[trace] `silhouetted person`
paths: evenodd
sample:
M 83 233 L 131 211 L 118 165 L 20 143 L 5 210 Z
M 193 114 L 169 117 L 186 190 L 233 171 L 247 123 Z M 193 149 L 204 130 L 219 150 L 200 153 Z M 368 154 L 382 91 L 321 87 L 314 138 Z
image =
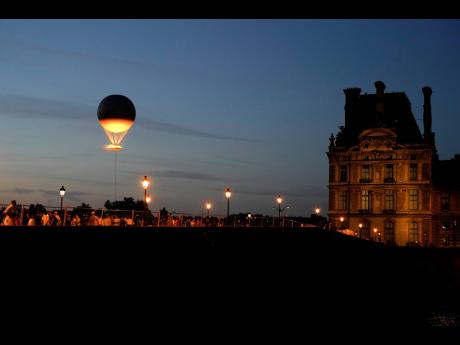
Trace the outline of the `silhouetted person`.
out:
M 60 226 L 61 224 L 61 219 L 58 213 L 58 211 L 54 211 L 54 212 L 50 220 L 50 225 L 53 226 Z
M 15 200 L 11 200 L 10 204 L 7 207 L 3 212 L 4 217 L 3 221 L 3 225 L 9 226 L 13 226 L 16 225 L 16 202 Z
M 95 211 L 93 211 L 92 210 L 91 215 L 89 218 L 89 224 L 87 225 L 92 226 L 98 226 L 99 224 L 99 220 L 95 213 Z

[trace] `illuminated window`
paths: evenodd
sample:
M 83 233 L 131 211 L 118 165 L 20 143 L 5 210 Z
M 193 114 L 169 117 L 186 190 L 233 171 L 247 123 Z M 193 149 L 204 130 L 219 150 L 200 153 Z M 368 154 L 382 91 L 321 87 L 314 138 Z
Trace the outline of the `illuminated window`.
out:
M 361 193 L 361 209 L 364 210 L 370 210 L 370 194 L 368 190 L 362 190 Z
M 409 190 L 409 209 L 414 210 L 418 209 L 418 190 Z
M 363 183 L 367 183 L 371 182 L 370 177 L 370 166 L 368 165 L 363 165 L 361 168 L 361 182 Z
M 409 223 L 409 231 L 408 235 L 409 237 L 408 242 L 412 244 L 416 244 L 419 242 L 419 238 L 418 223 L 414 222 L 410 222 L 412 223 Z
M 388 243 L 394 243 L 395 241 L 395 230 L 394 223 L 390 221 L 384 223 L 384 240 Z
M 410 180 L 415 181 L 413 180 L 417 180 L 417 164 L 410 164 L 410 169 L 409 173 L 410 177 Z
M 385 167 L 385 178 L 389 179 L 393 179 L 394 175 L 393 177 L 393 164 L 386 164 Z
M 385 190 L 384 203 L 384 209 L 389 210 L 394 210 L 394 191 L 390 190 Z
M 346 210 L 347 208 L 347 191 L 340 191 L 339 194 L 339 209 L 342 210 Z

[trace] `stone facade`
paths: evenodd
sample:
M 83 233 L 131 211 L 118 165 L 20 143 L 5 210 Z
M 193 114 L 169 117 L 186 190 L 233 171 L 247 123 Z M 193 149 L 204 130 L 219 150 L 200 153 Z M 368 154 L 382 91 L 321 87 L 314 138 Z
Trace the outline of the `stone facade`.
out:
M 335 138 L 331 135 L 328 154 L 329 160 L 329 217 L 332 227 L 338 229 L 349 229 L 362 238 L 398 245 L 451 246 L 460 244 L 460 210 L 459 175 L 452 171 L 459 171 L 460 159 L 449 161 L 439 161 L 434 141 L 434 135 L 431 131 L 431 89 L 427 87 L 422 89 L 425 96 L 424 113 L 424 122 L 425 130 L 422 136 L 410 108 L 410 103 L 405 93 L 384 93 L 385 85 L 381 82 L 376 82 L 377 93 L 370 95 L 362 95 L 359 88 L 346 89 L 345 124 Z M 446 179 L 444 170 L 448 170 L 450 179 Z

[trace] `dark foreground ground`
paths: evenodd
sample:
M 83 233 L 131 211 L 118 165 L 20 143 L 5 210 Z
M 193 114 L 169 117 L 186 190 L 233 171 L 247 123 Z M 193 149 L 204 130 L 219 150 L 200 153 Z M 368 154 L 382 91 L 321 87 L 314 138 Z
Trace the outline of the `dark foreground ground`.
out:
M 64 335 L 63 341 L 95 331 L 101 338 L 122 336 L 177 339 L 243 342 L 287 342 L 294 339 L 326 344 L 330 339 L 371 341 L 385 339 L 397 342 L 405 338 L 410 341 L 432 339 L 438 343 L 450 343 L 459 337 L 460 317 L 460 249 L 406 248 L 393 248 L 327 231 L 301 228 L 277 229 L 228 229 L 66 228 L 1 228 L 0 233 L 0 312 L 5 320 L 0 327 L 18 326 L 22 333 L 54 335 L 62 331 Z

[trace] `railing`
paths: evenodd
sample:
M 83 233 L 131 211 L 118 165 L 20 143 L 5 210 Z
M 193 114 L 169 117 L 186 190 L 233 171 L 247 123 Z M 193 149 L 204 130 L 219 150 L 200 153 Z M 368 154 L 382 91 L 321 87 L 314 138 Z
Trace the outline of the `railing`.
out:
M 384 214 L 394 214 L 397 212 L 393 209 L 383 209 L 382 212 Z
M 372 210 L 368 209 L 359 209 L 358 212 L 360 214 L 371 214 L 372 212 Z
M 133 226 L 166 227 L 269 227 L 302 227 L 311 225 L 284 217 L 278 218 L 279 217 L 262 216 L 258 217 L 254 216 L 250 218 L 235 215 L 231 215 L 229 219 L 222 215 L 216 215 L 208 217 L 203 216 L 194 216 L 185 213 L 169 212 L 165 214 L 158 211 L 154 212 L 147 210 L 113 210 L 102 208 L 87 208 L 63 206 L 61 211 L 60 206 L 41 206 L 34 211 L 30 212 L 30 205 L 22 204 L 16 205 L 12 223 L 6 224 L 2 221 L 7 217 L 2 212 L 8 205 L 0 204 L 0 225 L 13 225 L 17 226 L 34 225 L 50 226 L 55 225 L 59 226 L 63 225 L 70 226 Z M 58 218 L 53 222 L 49 222 L 48 219 L 52 219 L 55 211 L 57 211 Z M 49 217 L 42 217 L 46 213 Z M 78 217 L 74 216 L 78 213 Z

